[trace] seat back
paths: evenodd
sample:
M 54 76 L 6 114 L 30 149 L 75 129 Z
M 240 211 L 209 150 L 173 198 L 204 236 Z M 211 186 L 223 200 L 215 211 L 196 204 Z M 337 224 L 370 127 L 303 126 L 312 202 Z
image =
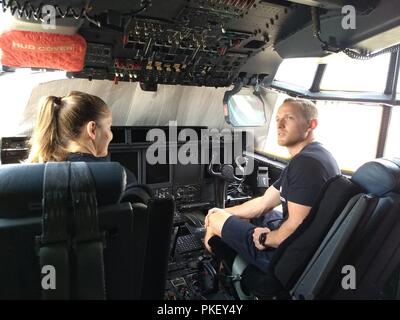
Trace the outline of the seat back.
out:
M 2 262 L 0 266 L 0 299 L 38 299 L 41 295 L 41 272 L 36 249 L 35 237 L 42 233 L 42 203 L 43 181 L 45 164 L 19 164 L 0 166 L 0 258 Z M 143 268 L 144 260 L 138 261 L 135 256 L 138 252 L 138 243 L 146 243 L 148 234 L 137 233 L 133 231 L 147 228 L 147 211 L 136 207 L 134 212 L 130 203 L 118 203 L 125 186 L 126 177 L 123 168 L 117 163 L 87 163 L 95 185 L 98 205 L 99 224 L 101 229 L 106 232 L 106 240 L 104 254 L 106 293 L 106 298 L 113 299 L 129 298 L 134 299 L 140 298 L 142 284 L 137 275 Z M 144 257 L 144 252 L 140 253 Z
M 400 168 L 392 161 L 384 159 L 377 159 L 360 167 L 352 177 L 352 181 L 363 187 L 366 193 L 356 201 L 352 209 L 348 212 L 343 212 L 320 246 L 293 290 L 293 295 L 298 299 L 329 298 L 378 298 L 390 274 L 400 263 L 400 255 L 394 253 L 400 246 L 400 240 L 398 240 L 398 224 L 400 205 L 400 196 L 398 192 L 400 185 Z M 342 286 L 342 279 L 345 275 L 341 272 L 344 266 L 354 267 L 357 285 L 355 290 L 348 290 Z
M 341 253 L 334 266 L 328 276 L 321 291 L 316 297 L 318 298 L 341 299 L 390 299 L 399 298 L 399 284 L 398 279 L 400 263 L 400 194 L 392 194 L 378 200 L 377 205 L 371 214 L 368 224 L 374 224 L 374 230 L 368 234 L 364 232 L 363 228 L 356 229 L 352 236 L 351 240 Z M 342 286 L 342 279 L 345 275 L 343 272 L 343 266 L 352 266 L 354 271 L 354 281 L 355 287 L 350 290 L 346 286 Z M 390 284 L 389 280 L 395 280 Z M 329 261 L 334 260 L 329 257 Z
M 279 246 L 274 255 L 270 265 L 270 270 L 275 276 L 286 290 L 290 290 L 301 274 L 334 222 L 346 206 L 351 198 L 362 192 L 362 189 L 345 177 L 341 176 L 337 176 L 329 180 L 322 189 L 309 214 L 300 226 Z
M 126 201 L 132 203 L 133 209 L 143 211 L 146 213 L 140 217 L 134 217 L 137 219 L 144 220 L 143 223 L 138 223 L 135 225 L 146 225 L 148 228 L 135 228 L 135 234 L 140 235 L 139 237 L 147 240 L 135 242 L 137 257 L 139 259 L 143 259 L 144 263 L 141 265 L 141 269 L 136 272 L 136 277 L 141 279 L 142 285 L 139 295 L 141 299 L 146 299 L 159 300 L 164 298 L 170 246 L 174 213 L 175 207 L 173 199 L 161 199 L 152 197 L 153 193 L 151 189 L 145 185 L 129 185 L 123 193 L 121 201 Z
M 147 202 L 152 198 L 153 194 L 152 190 L 147 186 L 145 185 L 134 185 L 130 184 L 125 190 L 122 195 L 121 200 L 121 202 L 140 203 L 147 205 Z
M 173 219 L 175 207 L 173 199 L 160 199 L 157 198 L 148 200 L 147 208 L 148 210 L 148 235 L 146 245 L 146 253 L 144 265 L 143 284 L 141 295 L 142 299 L 162 300 L 164 297 L 170 248 L 173 223 Z

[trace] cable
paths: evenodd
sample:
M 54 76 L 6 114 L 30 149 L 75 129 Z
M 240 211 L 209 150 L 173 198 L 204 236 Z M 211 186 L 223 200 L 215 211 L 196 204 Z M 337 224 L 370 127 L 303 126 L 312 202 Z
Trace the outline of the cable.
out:
M 247 196 L 247 191 L 243 189 L 243 181 L 240 182 L 234 182 L 230 183 L 227 187 L 227 195 L 230 195 L 235 194 L 238 196 Z
M 149 8 L 152 4 L 151 0 L 141 0 L 141 8 L 138 9 L 133 11 L 133 10 L 128 13 L 122 15 L 125 16 L 129 16 L 129 18 L 124 27 L 124 31 L 126 31 L 131 22 L 133 17 L 134 17 L 140 13 L 143 12 Z
M 144 11 L 149 7 L 153 4 L 152 3 L 151 0 L 141 0 L 141 8 L 138 8 L 140 9 L 130 11 L 129 13 L 123 14 L 123 16 L 128 16 L 132 17 Z
M 316 7 L 312 7 L 311 10 L 312 24 L 313 36 L 319 40 L 322 44 L 322 48 L 323 50 L 332 52 L 337 53 L 341 51 L 341 49 L 336 46 L 330 44 L 323 40 L 322 41 L 321 34 L 320 24 L 319 13 L 319 9 Z
M 366 60 L 370 59 L 383 54 L 390 53 L 394 53 L 399 51 L 400 49 L 400 44 L 398 44 L 384 49 L 380 51 L 373 53 L 365 53 L 367 54 L 360 53 L 354 50 L 347 48 L 343 50 L 344 53 L 351 58 L 355 59 Z
M 3 12 L 9 10 L 13 16 L 17 14 L 18 18 L 25 18 L 29 20 L 32 18 L 37 21 L 39 20 L 43 22 L 43 14 L 42 9 L 46 4 L 41 3 L 36 7 L 29 1 L 24 1 L 23 5 L 17 0 L 1 0 L 1 3 Z M 61 7 L 55 4 L 56 5 L 52 5 L 58 14 L 58 17 L 63 18 L 73 18 L 77 20 L 84 18 L 90 22 L 100 27 L 101 25 L 99 21 L 91 17 L 87 14 L 88 8 L 82 8 L 79 10 L 75 10 L 73 7 L 69 6 L 65 9 L 61 9 Z

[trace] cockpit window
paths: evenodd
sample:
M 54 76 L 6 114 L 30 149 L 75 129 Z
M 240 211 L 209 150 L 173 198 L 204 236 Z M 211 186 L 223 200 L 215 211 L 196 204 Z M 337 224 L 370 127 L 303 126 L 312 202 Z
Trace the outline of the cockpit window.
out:
M 399 96 L 400 98 L 400 72 L 398 78 L 396 93 L 397 93 L 396 97 L 397 95 L 397 100 L 400 100 Z
M 364 163 L 376 157 L 380 129 L 382 114 L 382 106 L 375 104 L 357 103 L 342 101 L 317 101 L 316 104 L 319 115 L 319 124 L 315 132 L 317 140 L 321 142 L 331 151 L 342 170 L 353 172 Z
M 316 105 L 318 110 L 318 126 L 315 132 L 315 136 L 316 140 L 324 144 L 327 148 L 334 156 L 342 170 L 346 172 L 353 172 L 362 164 L 376 157 L 382 114 L 382 106 L 377 104 L 356 103 L 343 101 L 321 101 L 316 101 Z M 277 158 L 288 160 L 290 157 L 287 148 L 277 145 L 277 129 L 276 122 L 274 121 L 278 108 L 288 96 L 284 94 L 279 94 L 274 110 L 265 145 L 261 151 Z M 388 148 L 388 155 L 398 155 L 400 150 L 394 139 L 395 139 L 400 135 L 400 131 L 393 125 L 393 134 L 389 132 L 389 137 L 396 137 L 396 138 L 388 138 L 393 140 Z M 392 123 L 400 123 L 400 109 L 398 115 L 393 118 Z M 394 133 L 397 129 L 397 135 Z
M 228 101 L 228 111 L 230 123 L 235 127 L 253 127 L 265 125 L 266 119 L 263 100 L 258 96 L 250 93 L 248 94 L 237 94 L 232 96 Z
M 390 121 L 390 126 L 389 124 L 387 139 L 384 152 L 384 156 L 387 157 L 399 157 L 400 155 L 400 145 L 398 141 L 398 139 L 400 136 L 400 106 L 396 106 L 391 109 L 393 110 L 392 111 Z
M 342 54 L 333 55 L 326 60 L 327 66 L 320 87 L 321 91 L 325 90 L 346 91 L 369 92 L 375 92 L 384 93 L 389 66 L 390 54 L 384 54 L 368 60 L 362 60 L 352 59 L 341 53 Z
M 308 89 L 311 87 L 315 74 L 318 64 L 318 60 L 314 58 L 294 58 L 292 59 L 285 59 L 280 65 L 276 75 L 275 80 L 297 86 L 301 88 Z

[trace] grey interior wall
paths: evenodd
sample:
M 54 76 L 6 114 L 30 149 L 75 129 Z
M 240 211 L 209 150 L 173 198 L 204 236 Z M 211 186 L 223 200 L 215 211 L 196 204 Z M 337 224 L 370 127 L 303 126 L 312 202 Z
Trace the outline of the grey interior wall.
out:
M 113 125 L 166 125 L 170 121 L 177 121 L 178 125 L 200 125 L 219 129 L 228 127 L 224 120 L 222 104 L 222 99 L 227 88 L 218 88 L 159 85 L 157 92 L 146 92 L 141 90 L 138 83 L 118 83 L 117 85 L 110 81 L 75 79 L 66 79 L 41 84 L 34 88 L 24 112 L 22 121 L 19 130 L 19 134 L 26 134 L 32 131 L 41 99 L 46 96 L 50 95 L 63 96 L 74 89 L 99 96 L 109 105 L 113 113 Z
M 67 79 L 43 83 L 34 88 L 24 111 L 23 119 L 16 134 L 30 134 L 35 123 L 38 110 L 42 98 L 48 95 L 63 96 L 73 90 L 78 90 L 99 96 L 109 105 L 113 113 L 113 125 L 143 125 L 168 125 L 169 121 L 177 121 L 177 125 L 192 126 L 205 126 L 218 129 L 231 128 L 225 121 L 223 113 L 222 101 L 224 93 L 230 88 L 219 88 L 159 85 L 157 92 L 146 92 L 141 89 L 138 83 L 121 83 L 115 84 L 110 81 L 75 79 Z M 240 128 L 245 130 L 249 129 L 255 134 L 255 146 L 264 144 L 270 119 L 272 114 L 275 101 L 275 92 L 263 89 L 261 93 L 264 98 L 267 121 L 265 127 L 253 128 Z

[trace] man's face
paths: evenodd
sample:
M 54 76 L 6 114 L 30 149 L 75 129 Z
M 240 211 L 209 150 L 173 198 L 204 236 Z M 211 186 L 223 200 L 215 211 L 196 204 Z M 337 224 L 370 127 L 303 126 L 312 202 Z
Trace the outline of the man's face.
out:
M 297 106 L 290 103 L 284 103 L 278 110 L 276 117 L 278 134 L 278 143 L 279 145 L 288 147 L 293 146 L 303 141 L 307 138 L 307 130 L 309 127 L 307 122 L 299 110 Z

